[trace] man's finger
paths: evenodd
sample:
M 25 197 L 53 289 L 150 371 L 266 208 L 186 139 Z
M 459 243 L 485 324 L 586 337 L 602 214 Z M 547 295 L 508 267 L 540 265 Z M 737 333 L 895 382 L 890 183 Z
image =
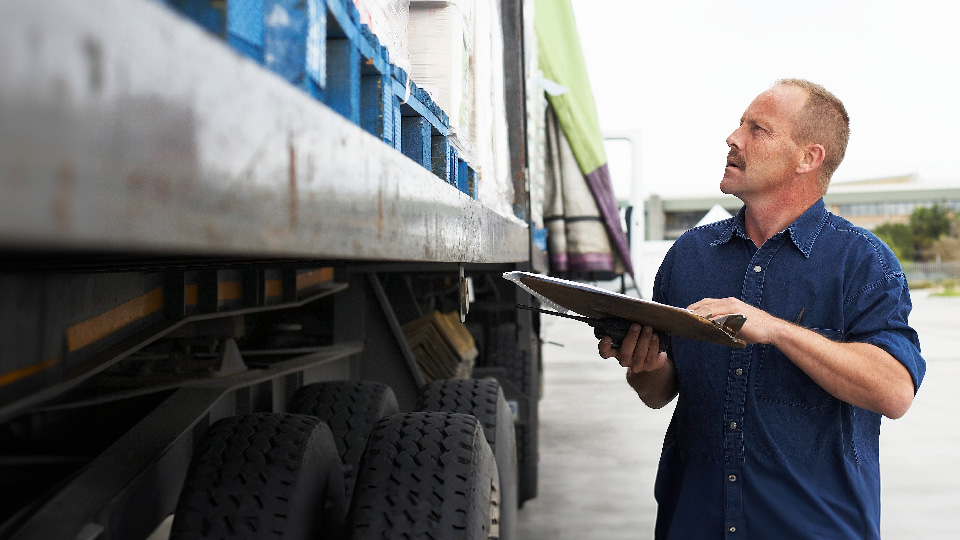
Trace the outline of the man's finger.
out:
M 612 339 L 608 336 L 603 336 L 598 343 L 598 350 L 601 357 L 606 359 L 613 357 L 617 354 L 617 350 L 611 347 L 612 343 Z
M 640 333 L 641 328 L 640 325 L 634 323 L 630 325 L 626 333 L 621 341 L 620 347 L 617 351 L 616 356 L 622 366 L 626 367 L 632 364 L 632 357 L 634 353 Z

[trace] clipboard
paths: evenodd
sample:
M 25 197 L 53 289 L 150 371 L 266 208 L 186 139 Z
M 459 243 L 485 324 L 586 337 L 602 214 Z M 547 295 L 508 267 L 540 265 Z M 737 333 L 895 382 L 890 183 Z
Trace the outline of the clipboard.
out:
M 513 271 L 502 274 L 504 278 L 513 282 L 561 313 L 574 312 L 582 316 L 597 319 L 612 317 L 626 319 L 668 334 L 737 348 L 744 348 L 747 343 L 737 336 L 746 319 L 743 315 L 733 315 L 711 319 L 704 318 L 688 310 L 624 295 L 585 284 L 522 271 Z

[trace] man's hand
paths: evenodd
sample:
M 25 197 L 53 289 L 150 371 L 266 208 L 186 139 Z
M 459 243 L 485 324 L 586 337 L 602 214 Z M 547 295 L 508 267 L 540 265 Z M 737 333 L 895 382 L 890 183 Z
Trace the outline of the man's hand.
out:
M 627 381 L 635 390 L 646 405 L 652 408 L 660 408 L 667 404 L 677 393 L 675 368 L 665 352 L 659 352 L 659 339 L 651 327 L 642 327 L 638 324 L 631 324 L 618 350 L 611 347 L 612 339 L 605 335 L 598 344 L 598 350 L 601 357 L 606 358 L 616 357 L 621 366 L 627 368 Z
M 729 297 L 720 299 L 714 298 L 707 298 L 690 305 L 687 309 L 707 319 L 713 319 L 721 316 L 739 314 L 746 317 L 746 321 L 739 333 L 738 337 L 749 343 L 770 344 L 776 334 L 778 326 L 788 323 L 782 319 L 775 317 L 736 298 Z
M 659 352 L 659 339 L 650 326 L 643 327 L 635 323 L 630 325 L 619 349 L 611 348 L 612 339 L 608 336 L 604 336 L 597 345 L 601 357 L 606 358 L 616 357 L 622 367 L 627 367 L 630 372 L 637 373 L 647 371 L 654 371 L 663 367 L 666 362 L 666 353 Z

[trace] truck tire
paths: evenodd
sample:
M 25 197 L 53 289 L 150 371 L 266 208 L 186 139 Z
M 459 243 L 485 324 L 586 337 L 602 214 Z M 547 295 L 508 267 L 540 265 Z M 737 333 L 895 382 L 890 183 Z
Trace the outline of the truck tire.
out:
M 371 434 L 363 456 L 348 520 L 348 537 L 352 540 L 366 540 L 394 538 L 486 540 L 499 538 L 499 485 L 493 453 L 485 439 L 482 426 L 476 417 L 458 413 L 414 412 L 394 415 L 381 420 Z
M 540 356 L 540 344 L 538 339 L 534 338 L 529 351 L 520 349 L 516 323 L 505 323 L 498 326 L 495 331 L 495 344 L 496 350 L 493 360 L 493 364 L 504 369 L 508 378 L 526 397 L 538 401 L 542 393 L 542 378 Z
M 538 487 L 539 450 L 538 424 L 516 424 L 516 431 L 518 462 L 518 503 L 521 508 L 526 501 L 537 497 Z
M 340 462 L 330 429 L 315 417 L 277 413 L 257 413 L 225 418 L 214 423 L 198 441 L 176 509 L 171 529 L 170 539 L 255 539 L 274 538 L 288 540 L 338 538 L 342 531 L 346 506 Z
M 514 540 L 515 535 L 518 505 L 517 494 L 517 448 L 513 420 L 499 383 L 493 380 L 465 379 L 449 379 L 430 382 L 422 388 L 418 400 L 417 409 L 421 411 L 437 411 L 469 414 L 475 416 L 483 427 L 484 434 L 493 452 L 497 465 L 500 489 L 500 540 Z
M 520 396 L 507 396 L 519 400 L 518 420 L 515 425 L 518 462 L 518 500 L 520 507 L 526 501 L 536 497 L 538 484 L 539 447 L 538 434 L 539 426 L 538 407 L 541 394 L 541 383 L 539 349 L 539 342 L 533 344 L 530 351 L 520 350 L 516 323 L 503 323 L 495 329 L 496 365 L 504 370 L 511 384 L 520 390 Z
M 370 432 L 380 419 L 399 412 L 398 404 L 394 393 L 391 388 L 383 384 L 369 381 L 332 381 L 307 385 L 299 389 L 293 396 L 289 409 L 291 413 L 315 416 L 325 422 L 331 430 L 343 466 L 346 500 L 349 501 L 352 495 L 360 460 Z

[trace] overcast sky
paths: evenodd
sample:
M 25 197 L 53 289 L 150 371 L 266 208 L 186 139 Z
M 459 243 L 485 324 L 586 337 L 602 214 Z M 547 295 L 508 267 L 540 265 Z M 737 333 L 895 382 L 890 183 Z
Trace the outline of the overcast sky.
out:
M 779 78 L 800 77 L 822 84 L 843 100 L 851 118 L 851 138 L 846 157 L 834 177 L 835 182 L 917 173 L 923 181 L 960 183 L 960 3 L 944 1 L 813 0 L 801 2 L 746 0 L 737 1 L 572 0 L 602 129 L 608 132 L 635 130 L 640 136 L 642 193 L 672 196 L 717 194 L 726 156 L 725 140 L 752 99 Z M 626 172 L 613 161 L 624 161 L 614 147 L 609 156 L 616 189 L 624 189 Z

